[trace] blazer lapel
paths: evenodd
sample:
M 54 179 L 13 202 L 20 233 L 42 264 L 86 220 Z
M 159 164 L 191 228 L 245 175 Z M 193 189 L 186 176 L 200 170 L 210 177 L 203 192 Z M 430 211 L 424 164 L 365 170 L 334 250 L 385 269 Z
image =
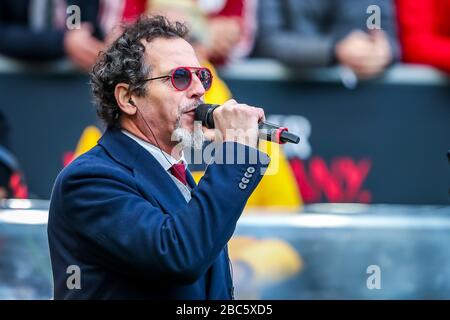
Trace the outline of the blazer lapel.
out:
M 188 184 L 189 185 L 191 189 L 195 188 L 197 185 L 191 173 L 190 174 L 190 170 L 186 170 L 186 176 Z
M 141 191 L 147 199 L 154 198 L 166 213 L 170 213 L 179 210 L 182 205 L 186 205 L 186 201 L 178 188 L 165 170 L 155 158 L 135 141 L 122 133 L 119 129 L 108 129 L 98 143 L 105 149 L 112 158 L 126 167 L 133 171 L 137 183 Z M 194 178 L 188 174 L 188 181 Z

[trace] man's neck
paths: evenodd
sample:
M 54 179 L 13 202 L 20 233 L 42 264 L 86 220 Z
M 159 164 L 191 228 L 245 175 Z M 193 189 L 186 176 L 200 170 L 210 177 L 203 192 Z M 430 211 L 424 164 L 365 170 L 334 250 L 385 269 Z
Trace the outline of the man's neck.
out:
M 122 126 L 122 130 L 125 130 L 140 139 L 151 144 L 156 147 L 160 149 L 166 153 L 171 155 L 171 156 L 177 160 L 180 160 L 182 156 L 181 152 L 175 152 L 173 155 L 172 153 L 174 149 L 174 146 L 170 145 L 164 143 L 164 139 L 159 140 L 157 141 L 155 140 L 157 136 L 157 132 L 154 137 L 152 133 L 150 131 L 148 136 L 141 131 L 137 126 L 133 125 L 127 125 L 123 124 Z

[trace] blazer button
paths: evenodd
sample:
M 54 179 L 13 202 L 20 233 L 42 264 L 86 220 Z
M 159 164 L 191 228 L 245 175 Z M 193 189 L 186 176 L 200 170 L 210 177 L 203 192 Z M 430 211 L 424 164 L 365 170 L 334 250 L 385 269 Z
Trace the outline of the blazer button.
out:
M 250 166 L 250 167 L 247 168 L 247 172 L 251 174 L 253 174 L 255 172 L 255 168 Z
M 242 183 L 247 184 L 248 184 L 250 180 L 244 177 L 241 179 Z
M 252 174 L 247 172 L 245 172 L 244 175 L 246 178 L 251 178 L 252 176 Z
M 241 182 L 240 184 L 239 182 L 239 188 L 243 190 L 247 188 L 247 185 Z

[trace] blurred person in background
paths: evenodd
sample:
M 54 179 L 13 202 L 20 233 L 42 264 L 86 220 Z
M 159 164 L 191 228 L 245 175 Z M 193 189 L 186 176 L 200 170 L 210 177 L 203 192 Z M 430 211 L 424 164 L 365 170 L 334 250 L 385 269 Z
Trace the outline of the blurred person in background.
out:
M 256 0 L 119 0 L 115 1 L 107 0 L 101 0 L 102 15 L 101 23 L 104 30 L 111 30 L 120 21 L 130 22 L 135 21 L 142 13 L 153 14 L 163 14 L 174 20 L 184 21 L 188 23 L 191 29 L 191 43 L 195 43 L 197 54 L 201 53 L 203 58 L 217 65 L 226 63 L 230 60 L 247 56 L 253 47 L 256 24 Z
M 225 62 L 231 54 L 234 47 L 238 42 L 240 37 L 241 29 L 238 16 L 218 16 L 210 20 L 207 13 L 201 6 L 201 1 L 185 0 L 148 0 L 148 6 L 147 13 L 151 14 L 162 13 L 170 19 L 174 21 L 185 21 L 191 26 L 190 38 L 190 42 L 194 44 L 196 52 L 200 53 L 201 60 L 208 60 L 219 64 Z M 239 6 L 242 7 L 242 1 L 228 1 L 229 2 L 239 2 Z M 227 1 L 220 1 L 225 5 Z
M 402 57 L 405 62 L 431 65 L 446 72 L 450 73 L 450 24 L 448 17 L 450 10 L 450 0 L 397 0 L 397 7 L 400 39 L 402 47 Z
M 256 14 L 257 0 L 197 0 L 198 3 L 203 12 L 207 13 L 208 21 L 210 42 L 208 48 L 208 57 L 214 64 L 223 63 L 248 56 L 253 47 L 256 28 Z
M 276 59 L 289 66 L 304 67 L 322 67 L 338 64 L 349 68 L 360 78 L 371 78 L 379 75 L 393 62 L 399 58 L 399 52 L 396 34 L 394 8 L 391 0 L 299 0 L 293 1 L 259 0 L 258 19 L 259 25 L 255 55 L 259 56 Z M 367 10 L 370 5 L 376 5 L 380 7 L 381 17 L 381 30 L 368 30 L 367 25 L 368 14 Z
M 97 23 L 99 8 L 99 0 L 1 0 L 0 5 L 0 55 L 28 62 L 44 62 L 57 60 L 67 57 L 78 67 L 86 71 L 90 70 L 98 54 L 104 47 L 101 31 Z M 80 9 L 80 16 L 81 24 L 79 29 L 69 30 L 66 24 L 67 20 L 71 13 L 66 10 L 71 5 L 77 5 Z
M 78 67 L 86 71 L 90 69 L 94 63 L 99 52 L 104 46 L 101 40 L 101 33 L 96 23 L 99 10 L 99 1 L 93 0 L 1 0 L 0 5 L 0 57 L 3 56 L 25 62 L 46 62 L 53 61 L 67 57 Z M 18 163 L 11 151 L 8 141 L 9 127 L 6 120 L 7 114 L 0 113 L 0 198 L 28 198 L 28 191 L 23 176 L 19 169 Z M 69 5 L 77 5 L 80 9 L 80 18 L 81 24 L 79 29 L 68 30 L 66 23 L 70 14 L 67 9 Z

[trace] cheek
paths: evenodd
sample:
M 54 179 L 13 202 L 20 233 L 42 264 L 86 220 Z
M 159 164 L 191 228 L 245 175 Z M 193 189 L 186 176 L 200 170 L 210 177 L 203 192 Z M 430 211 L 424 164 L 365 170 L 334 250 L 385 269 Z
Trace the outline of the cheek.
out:
M 168 88 L 165 84 L 160 86 L 154 87 L 152 93 L 153 107 L 157 108 L 153 114 L 156 119 L 155 121 L 159 126 L 168 128 L 170 130 L 174 130 L 177 123 L 177 119 L 180 119 L 180 123 L 182 127 L 187 128 L 190 126 L 192 126 L 193 118 L 185 114 L 181 114 L 180 106 L 183 106 L 183 103 L 186 104 L 185 92 L 176 91 L 172 88 Z
M 165 87 L 165 90 L 160 90 L 155 98 L 155 102 L 154 106 L 158 109 L 155 113 L 158 115 L 158 119 L 162 122 L 167 124 L 175 121 L 178 117 L 178 113 L 179 97 L 173 92 Z
M 193 132 L 194 126 L 194 117 L 193 113 L 186 113 L 181 116 L 180 126 L 185 129 L 189 131 L 189 132 Z
M 169 98 L 164 102 L 164 106 L 165 110 L 163 111 L 165 115 L 167 123 L 171 128 L 171 129 L 175 129 L 176 126 L 179 118 L 180 123 L 182 127 L 185 127 L 186 123 L 186 115 L 181 112 L 180 104 L 181 106 L 182 104 L 183 99 L 182 98 L 177 96 L 178 95 L 173 95 L 169 100 Z

